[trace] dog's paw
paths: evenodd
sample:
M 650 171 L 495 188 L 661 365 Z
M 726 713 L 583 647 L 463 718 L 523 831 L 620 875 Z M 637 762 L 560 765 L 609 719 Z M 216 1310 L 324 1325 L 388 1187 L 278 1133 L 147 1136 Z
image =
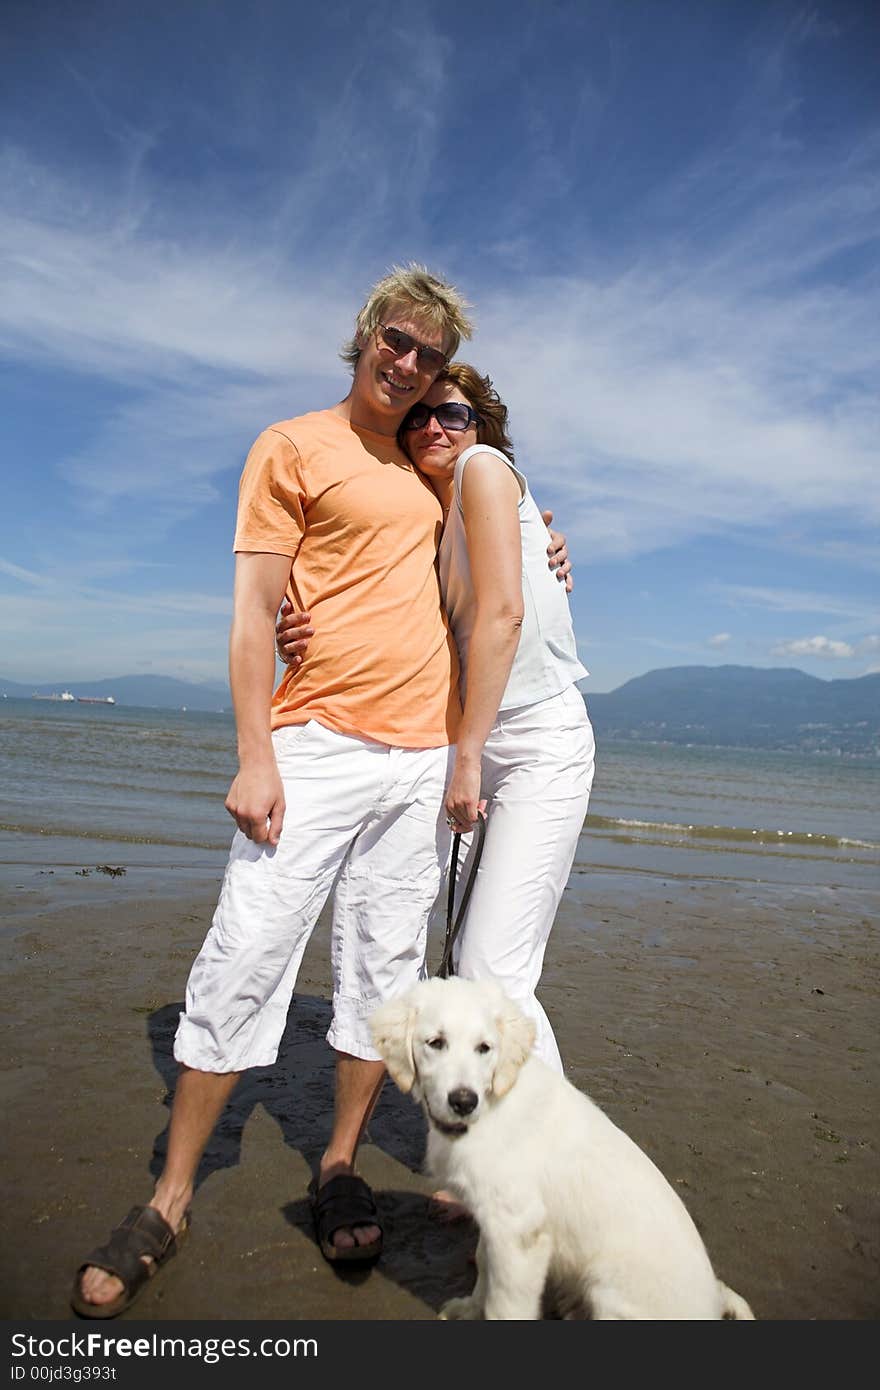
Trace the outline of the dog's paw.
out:
M 439 1315 L 440 1320 L 480 1320 L 483 1316 L 482 1307 L 471 1297 L 466 1298 L 458 1298 L 448 1301 L 441 1309 Z

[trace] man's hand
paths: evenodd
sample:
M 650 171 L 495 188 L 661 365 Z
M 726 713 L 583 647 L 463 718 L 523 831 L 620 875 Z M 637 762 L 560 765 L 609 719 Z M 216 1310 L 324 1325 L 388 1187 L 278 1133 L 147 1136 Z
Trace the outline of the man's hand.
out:
M 555 571 L 558 580 L 565 583 L 566 592 L 570 593 L 573 589 L 572 567 L 569 559 L 565 534 L 550 530 L 551 542 L 547 549 L 549 569 Z M 545 509 L 542 513 L 542 517 L 549 530 L 553 519 L 553 512 Z
M 301 664 L 308 646 L 308 642 L 314 631 L 310 624 L 310 613 L 295 611 L 286 597 L 282 604 L 276 624 L 276 649 L 281 660 L 294 670 Z
M 274 846 L 279 843 L 285 811 L 285 800 L 282 781 L 273 758 L 272 761 L 252 768 L 240 769 L 231 786 L 225 802 L 226 808 L 244 834 L 255 843 L 268 843 Z

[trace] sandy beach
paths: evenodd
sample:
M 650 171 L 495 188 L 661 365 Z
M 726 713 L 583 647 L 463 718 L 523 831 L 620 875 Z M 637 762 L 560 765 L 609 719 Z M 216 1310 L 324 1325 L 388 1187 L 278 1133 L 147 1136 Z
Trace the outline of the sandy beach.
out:
M 573 876 L 551 941 L 542 996 L 572 1078 L 642 1145 L 680 1192 L 703 1234 L 718 1274 L 748 1299 L 760 1319 L 869 1319 L 878 1317 L 877 970 L 864 893 L 609 870 Z M 51 873 L 34 866 L 4 869 L 1 893 L 5 928 L 3 1090 L 5 1124 L 2 1313 L 6 1319 L 66 1319 L 73 1270 L 134 1202 L 147 1200 L 165 1137 L 174 1067 L 170 1051 L 188 966 L 202 939 L 217 889 L 214 875 L 133 867 L 117 877 L 58 864 Z M 472 1233 L 428 1217 L 429 1180 L 420 1171 L 424 1139 L 418 1107 L 387 1085 L 362 1152 L 362 1171 L 375 1188 L 386 1225 L 386 1252 L 373 1272 L 341 1276 L 323 1261 L 313 1239 L 305 1189 L 328 1130 L 333 1058 L 327 1046 L 327 933 L 323 926 L 309 948 L 278 1063 L 243 1080 L 203 1163 L 190 1241 L 129 1313 L 135 1319 L 433 1319 L 445 1299 L 470 1288 Z

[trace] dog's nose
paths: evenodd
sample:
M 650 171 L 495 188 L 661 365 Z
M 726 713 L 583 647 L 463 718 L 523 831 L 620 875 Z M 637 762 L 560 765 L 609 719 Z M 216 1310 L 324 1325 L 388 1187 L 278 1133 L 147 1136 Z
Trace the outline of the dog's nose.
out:
M 468 1088 L 462 1087 L 449 1092 L 447 1100 L 450 1107 L 457 1115 L 464 1116 L 470 1114 L 476 1107 L 478 1100 L 477 1094 Z

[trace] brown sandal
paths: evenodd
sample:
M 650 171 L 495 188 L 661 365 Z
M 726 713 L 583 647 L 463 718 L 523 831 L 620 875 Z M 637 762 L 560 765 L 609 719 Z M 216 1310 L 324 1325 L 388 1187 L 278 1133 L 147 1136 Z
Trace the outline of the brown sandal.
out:
M 107 1244 L 92 1251 L 80 1265 L 75 1278 L 70 1300 L 72 1308 L 80 1317 L 92 1319 L 108 1319 L 118 1316 L 132 1304 L 144 1286 L 177 1252 L 189 1229 L 188 1212 L 180 1230 L 176 1234 L 157 1210 L 150 1206 L 135 1206 L 113 1231 Z M 101 1305 L 87 1301 L 82 1294 L 81 1281 L 83 1272 L 90 1267 L 97 1267 L 121 1280 L 125 1288 L 115 1299 Z
M 354 1175 L 340 1174 L 330 1179 L 319 1188 L 314 1182 L 310 1189 L 316 1237 L 323 1255 L 331 1263 L 367 1264 L 376 1261 L 382 1252 L 383 1238 L 377 1210 L 371 1189 L 363 1178 Z M 334 1244 L 332 1238 L 337 1230 L 372 1225 L 379 1227 L 380 1236 L 368 1245 L 356 1245 L 340 1248 Z

